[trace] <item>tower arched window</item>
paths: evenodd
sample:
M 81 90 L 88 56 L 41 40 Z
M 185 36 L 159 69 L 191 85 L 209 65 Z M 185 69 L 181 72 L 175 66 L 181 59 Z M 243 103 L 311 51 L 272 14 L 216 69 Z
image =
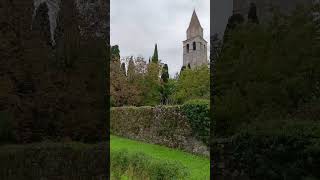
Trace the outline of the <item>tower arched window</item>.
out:
M 189 53 L 189 45 L 188 43 L 186 47 L 187 53 Z
M 196 50 L 196 42 L 193 42 L 193 50 Z

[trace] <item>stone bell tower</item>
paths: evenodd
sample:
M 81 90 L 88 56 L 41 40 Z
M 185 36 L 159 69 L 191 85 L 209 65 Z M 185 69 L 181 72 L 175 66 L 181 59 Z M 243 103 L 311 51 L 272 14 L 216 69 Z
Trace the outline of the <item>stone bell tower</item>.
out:
M 203 37 L 203 28 L 202 28 L 196 13 L 194 10 L 192 16 L 189 26 L 187 30 L 187 40 L 183 41 L 183 66 L 188 67 L 194 68 L 201 65 L 208 64 L 207 55 L 207 42 Z

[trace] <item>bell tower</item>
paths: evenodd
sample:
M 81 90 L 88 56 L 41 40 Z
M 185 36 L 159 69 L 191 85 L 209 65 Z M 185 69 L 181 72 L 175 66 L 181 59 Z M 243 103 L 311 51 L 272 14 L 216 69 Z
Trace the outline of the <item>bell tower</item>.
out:
M 201 65 L 208 64 L 207 55 L 207 42 L 203 37 L 203 28 L 202 28 L 199 20 L 195 11 L 194 9 L 189 26 L 186 33 L 187 33 L 187 40 L 183 41 L 183 66 L 188 67 L 194 68 Z

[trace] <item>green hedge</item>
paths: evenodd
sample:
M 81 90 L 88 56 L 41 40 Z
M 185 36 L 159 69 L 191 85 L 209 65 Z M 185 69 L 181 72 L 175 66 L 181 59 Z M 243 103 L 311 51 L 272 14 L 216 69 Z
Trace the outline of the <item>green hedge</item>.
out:
M 223 142 L 214 141 L 214 154 L 221 159 L 216 160 L 216 178 L 229 177 L 233 177 L 237 179 L 245 179 L 278 180 L 282 179 L 299 180 L 313 180 L 320 179 L 320 127 L 318 123 L 298 123 L 294 125 L 287 125 L 284 127 L 276 129 L 258 130 L 246 130 Z M 224 164 L 224 168 L 219 168 L 219 163 Z
M 210 113 L 210 102 L 209 100 L 199 99 L 194 99 L 196 100 L 191 100 L 187 102 L 181 106 L 182 111 L 187 117 L 191 126 L 193 133 L 196 137 L 204 142 L 208 145 L 209 145 L 210 130 L 210 120 L 211 122 Z
M 14 134 L 13 130 L 13 126 L 12 122 L 13 118 L 9 112 L 5 111 L 0 111 L 0 144 L 8 143 L 11 142 L 15 142 Z
M 121 150 L 117 151 L 111 151 L 111 175 L 112 173 L 111 179 L 120 180 L 123 176 L 127 177 L 131 179 L 146 179 L 159 180 L 186 179 L 189 175 L 187 168 L 179 163 L 174 161 L 170 162 L 165 160 L 155 159 L 148 156 L 143 153 L 130 153 L 126 150 Z
M 61 143 L 39 143 L 41 144 L 18 145 L 12 145 L 0 146 L 0 179 L 13 180 L 45 179 L 56 180 L 83 179 L 106 179 L 107 173 L 107 148 L 106 143 L 100 144 L 93 144 L 69 143 L 65 144 Z
M 142 107 L 119 107 L 111 109 L 111 114 L 110 125 L 112 134 L 128 138 L 142 141 L 155 144 L 164 145 L 171 148 L 176 148 L 198 154 L 208 154 L 208 149 L 206 144 L 209 134 L 209 127 L 208 108 L 204 105 L 187 104 L 182 106 L 172 106 Z
M 111 129 L 111 133 L 117 135 L 133 139 L 136 139 L 149 142 L 152 142 L 156 144 L 160 144 L 175 148 L 178 148 L 183 146 L 188 137 L 192 137 L 192 131 L 185 116 L 180 112 L 180 107 L 176 106 L 165 106 L 151 107 L 145 106 L 147 107 L 129 107 L 111 108 L 111 121 L 110 125 Z

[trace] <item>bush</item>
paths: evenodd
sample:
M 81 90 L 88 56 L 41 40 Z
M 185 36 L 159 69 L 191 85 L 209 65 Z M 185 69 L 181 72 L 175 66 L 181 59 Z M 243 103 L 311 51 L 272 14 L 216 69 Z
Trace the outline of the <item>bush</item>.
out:
M 11 143 L 15 142 L 14 139 L 14 135 L 12 121 L 13 119 L 9 113 L 10 112 L 4 111 L 0 111 L 0 144 L 5 143 Z
M 192 153 L 203 154 L 208 153 L 204 144 L 193 135 L 192 128 L 188 119 L 181 109 L 181 106 L 159 106 L 155 107 L 127 107 L 111 108 L 111 118 L 110 124 L 111 132 L 116 135 L 149 143 L 163 145 L 172 148 L 181 149 Z M 205 134 L 199 134 L 203 137 L 207 138 Z M 193 113 L 203 112 L 200 110 Z M 207 128 L 200 128 L 204 129 L 208 132 Z M 201 117 L 205 117 L 205 115 L 201 115 Z M 201 122 L 200 126 L 204 124 Z M 208 122 L 206 118 L 205 122 Z
M 163 145 L 173 148 L 182 148 L 185 144 L 188 138 L 192 136 L 191 129 L 186 118 L 182 115 L 180 110 L 178 106 L 166 106 L 150 107 L 144 106 L 146 107 L 129 107 L 111 108 L 111 119 L 110 128 L 112 132 L 116 135 L 128 138 L 135 139 L 151 143 Z
M 269 23 L 255 24 L 250 23 L 237 26 L 232 30 L 227 33 L 228 40 L 223 43 L 222 49 L 218 57 L 215 62 L 215 97 L 215 105 L 214 118 L 217 123 L 216 134 L 223 136 L 233 135 L 238 132 L 242 124 L 252 123 L 254 121 L 260 121 L 259 116 L 262 116 L 264 121 L 271 120 L 276 117 L 281 117 L 291 113 L 306 103 L 309 103 L 320 98 L 319 84 L 320 74 L 320 63 L 316 59 L 320 58 L 319 34 L 319 28 L 318 24 L 310 14 L 310 10 L 298 10 L 288 16 L 282 16 L 275 14 L 273 19 Z
M 172 97 L 178 104 L 183 103 L 190 99 L 199 98 L 209 99 L 210 95 L 210 71 L 207 65 L 203 65 L 194 69 L 186 69 L 181 72 L 178 79 L 176 84 L 175 91 L 172 95 Z
M 209 100 L 201 99 L 193 99 L 195 100 L 190 100 L 181 106 L 182 111 L 187 117 L 192 129 L 194 136 L 204 142 L 208 145 L 209 144 L 210 130 L 210 120 L 211 122 L 210 113 L 210 102 Z
M 225 176 L 233 174 L 237 172 L 243 172 L 242 175 L 238 174 L 238 179 L 254 179 L 269 180 L 288 179 L 292 180 L 309 179 L 319 179 L 320 175 L 319 171 L 320 165 L 320 126 L 316 123 L 299 123 L 295 124 L 287 124 L 276 129 L 268 129 L 263 130 L 259 128 L 246 130 L 236 135 L 223 143 L 223 146 L 214 146 L 214 154 L 220 157 L 224 157 L 224 161 L 225 167 L 223 170 L 216 169 L 215 171 L 220 172 Z
M 0 147 L 0 179 L 12 180 L 21 179 L 21 180 L 28 179 L 57 179 L 61 180 L 76 179 L 91 179 L 95 180 L 106 179 L 107 175 L 107 148 L 106 143 L 100 144 L 92 144 L 92 145 L 77 143 L 69 143 L 65 144 L 61 143 L 52 143 L 46 142 L 46 143 L 23 145 L 8 145 Z
M 148 179 L 161 180 L 182 179 L 186 179 L 189 175 L 187 169 L 178 162 L 170 162 L 163 160 L 158 159 L 154 159 L 142 153 L 137 152 L 133 153 L 130 153 L 126 150 L 121 150 L 117 151 L 111 151 L 111 178 L 116 179 L 121 179 L 122 176 L 125 176 L 131 179 Z

